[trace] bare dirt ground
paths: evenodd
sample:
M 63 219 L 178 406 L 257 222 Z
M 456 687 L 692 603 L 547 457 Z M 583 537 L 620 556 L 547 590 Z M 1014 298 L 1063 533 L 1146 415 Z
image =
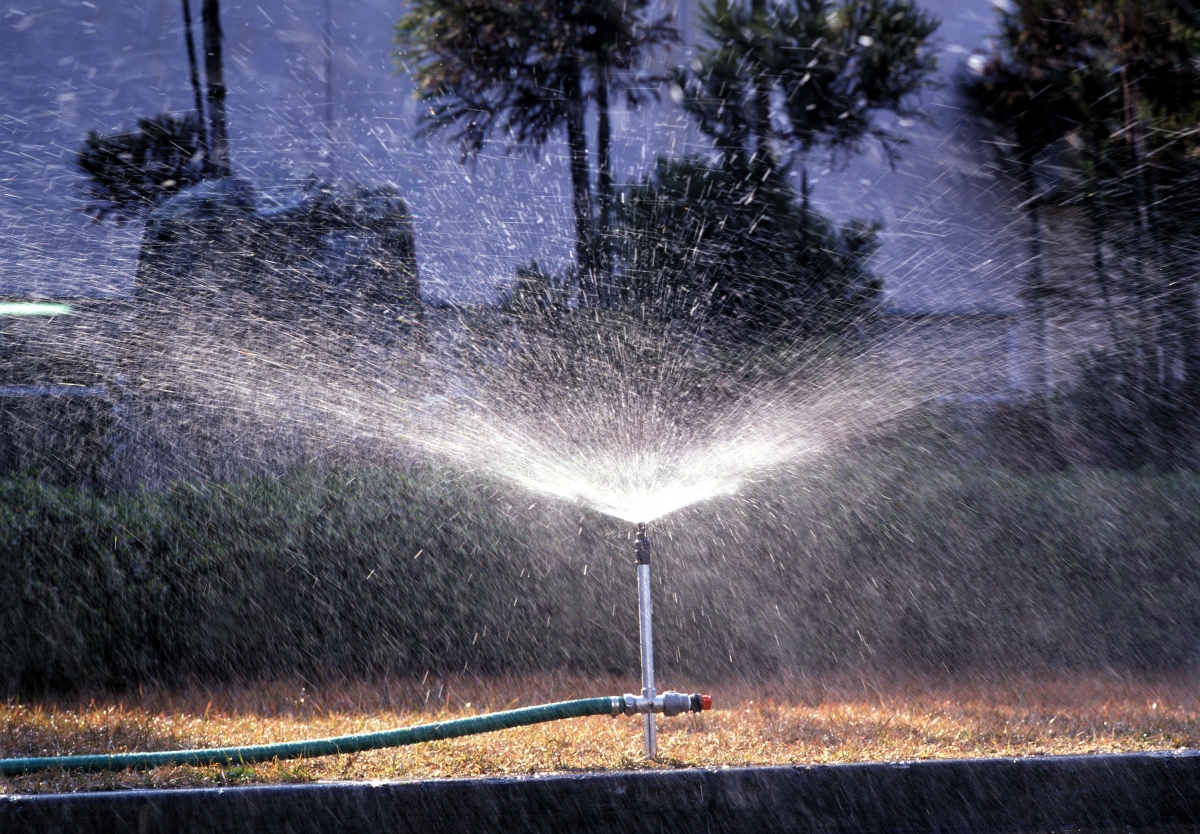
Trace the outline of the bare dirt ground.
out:
M 128 788 L 202 786 L 356 779 L 413 779 L 632 769 L 1105 753 L 1200 747 L 1200 674 L 1134 678 L 1113 672 L 1079 675 L 905 677 L 866 675 L 779 678 L 702 687 L 714 695 L 714 711 L 660 720 L 660 760 L 649 764 L 641 758 L 641 719 L 625 717 L 580 719 L 371 753 L 234 767 L 170 767 L 141 772 L 87 774 L 48 772 L 0 780 L 0 793 L 23 793 Z M 328 684 L 277 682 L 182 690 L 144 688 L 130 693 L 9 701 L 0 706 L 0 756 L 11 757 L 119 752 L 255 744 L 382 730 L 482 712 L 554 701 L 631 691 L 630 680 L 541 675 L 493 679 L 459 678 Z M 678 681 L 665 682 L 676 689 L 697 690 Z

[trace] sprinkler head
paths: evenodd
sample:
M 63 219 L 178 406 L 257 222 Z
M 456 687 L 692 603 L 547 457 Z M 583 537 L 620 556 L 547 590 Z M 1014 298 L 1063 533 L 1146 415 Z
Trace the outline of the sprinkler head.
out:
M 636 534 L 634 546 L 636 561 L 636 565 L 650 565 L 650 543 L 646 533 L 646 523 L 638 523 L 636 530 Z

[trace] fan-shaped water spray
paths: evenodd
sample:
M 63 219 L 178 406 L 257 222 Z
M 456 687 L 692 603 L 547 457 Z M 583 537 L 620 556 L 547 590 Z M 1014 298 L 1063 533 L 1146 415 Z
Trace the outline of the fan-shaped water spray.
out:
M 745 482 L 778 467 L 802 463 L 876 432 L 921 400 L 915 390 L 894 386 L 867 388 L 865 373 L 860 380 L 818 374 L 819 383 L 764 385 L 760 390 L 748 385 L 736 401 L 713 413 L 698 415 L 686 397 L 665 406 L 660 400 L 653 417 L 611 408 L 584 395 L 574 402 L 560 398 L 561 409 L 547 414 L 507 413 L 482 403 L 454 414 L 421 414 L 405 436 L 416 448 L 510 480 L 534 492 L 584 504 L 598 511 L 634 523 L 651 521 L 695 503 L 736 493 Z M 626 429 L 637 424 L 636 440 Z

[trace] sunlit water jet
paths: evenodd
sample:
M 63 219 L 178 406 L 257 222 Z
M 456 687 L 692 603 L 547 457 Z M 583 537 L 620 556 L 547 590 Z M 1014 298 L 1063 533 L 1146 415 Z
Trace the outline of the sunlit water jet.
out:
M 505 478 L 533 492 L 583 504 L 600 512 L 629 522 L 652 521 L 682 508 L 717 496 L 735 494 L 747 473 L 779 460 L 778 450 L 765 443 L 720 442 L 709 448 L 685 450 L 675 454 L 653 451 L 598 449 L 563 451 L 522 433 L 519 429 L 498 426 L 479 420 L 469 422 L 476 430 L 462 436 L 409 436 L 409 440 L 423 449 Z M 757 468 L 747 463 L 758 460 Z
M 744 484 L 782 466 L 797 465 L 877 432 L 920 400 L 912 393 L 877 384 L 869 388 L 866 379 L 831 379 L 807 391 L 749 390 L 725 411 L 691 426 L 680 426 L 673 417 L 690 406 L 685 400 L 664 409 L 653 419 L 600 409 L 585 402 L 566 402 L 553 420 L 500 412 L 482 403 L 454 414 L 427 414 L 409 425 L 404 440 L 432 455 L 511 481 L 532 492 L 582 504 L 598 512 L 631 522 L 647 522 L 709 499 L 736 494 Z M 639 431 L 630 433 L 624 421 L 639 423 Z M 589 418 L 574 422 L 570 416 L 581 411 Z
M 629 522 L 648 522 L 710 499 L 737 493 L 744 485 L 778 468 L 803 464 L 874 435 L 922 400 L 917 391 L 899 385 L 870 361 L 828 363 L 756 382 L 749 373 L 722 372 L 705 376 L 703 386 L 679 354 L 667 354 L 656 367 L 589 357 L 587 385 L 529 382 L 504 367 L 481 379 L 469 361 L 456 365 L 426 356 L 422 360 L 439 366 L 434 372 L 419 372 L 411 356 L 401 363 L 372 350 L 352 350 L 341 356 L 342 365 L 299 329 L 284 327 L 269 332 L 172 340 L 161 355 L 167 368 L 162 384 L 188 391 L 210 414 L 232 416 L 238 444 L 268 448 L 272 436 L 295 435 L 316 455 L 353 449 L 377 463 L 393 456 L 439 460 L 511 482 L 528 491 L 572 502 Z M 726 392 L 713 400 L 702 395 L 717 389 Z

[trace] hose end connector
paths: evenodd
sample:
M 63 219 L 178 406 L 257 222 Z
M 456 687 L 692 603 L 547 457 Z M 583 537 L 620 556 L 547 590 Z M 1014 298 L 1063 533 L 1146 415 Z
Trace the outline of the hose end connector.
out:
M 705 694 L 692 694 L 690 697 L 690 711 L 698 713 L 712 709 L 712 700 L 711 695 Z

